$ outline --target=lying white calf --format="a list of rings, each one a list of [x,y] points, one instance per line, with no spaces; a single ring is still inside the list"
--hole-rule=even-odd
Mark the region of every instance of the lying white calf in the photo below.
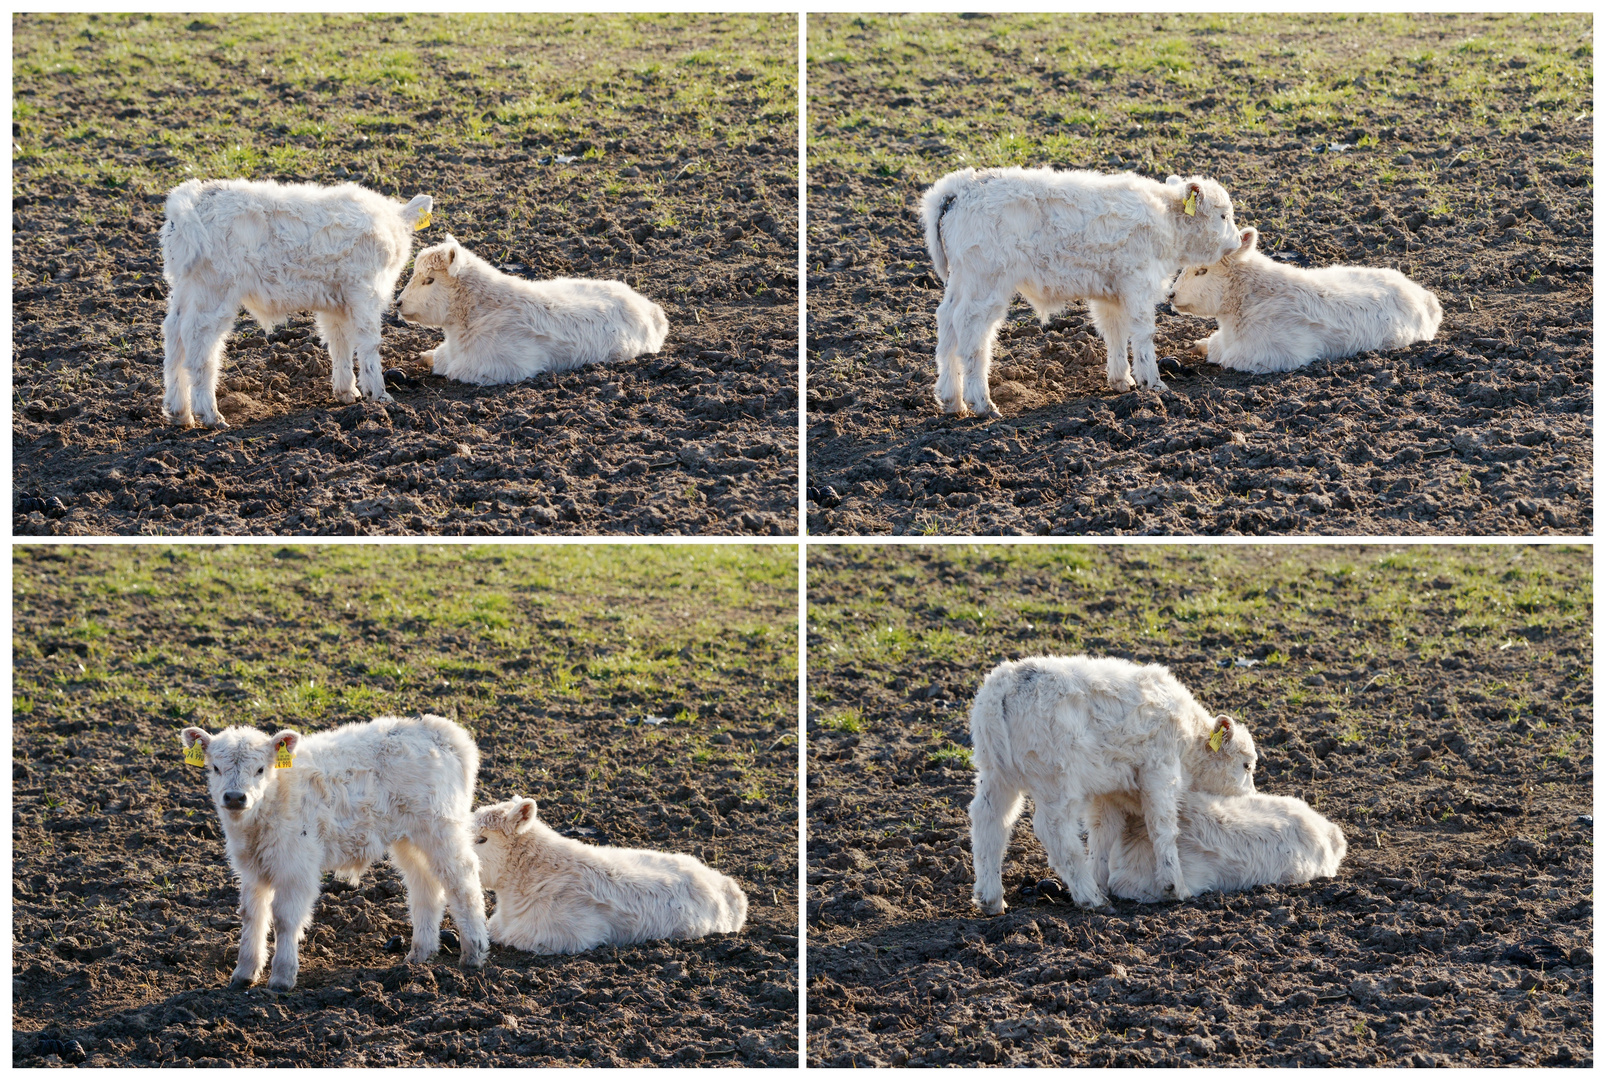
[[[297,981],[299,941],[312,917],[324,871],[355,884],[366,869],[388,852],[404,877],[414,932],[407,963],[421,963],[438,951],[440,922],[448,905],[460,932],[462,967],[481,967],[488,952],[484,900],[468,828],[479,753],[466,730],[439,716],[408,719],[387,717],[306,736],[285,729],[270,737],[254,728],[230,727],[215,735],[195,726],[182,730],[187,762],[205,767],[211,795],[222,824],[230,865],[240,880],[243,921],[240,955],[230,984],[237,989],[254,983],[264,967],[270,915],[275,941],[269,988],[288,991]]]
[[[1393,269],[1341,266],[1309,270],[1277,262],[1258,252],[1256,229],[1243,230],[1238,249],[1214,264],[1183,269],[1166,297],[1180,313],[1217,319],[1218,331],[1194,344],[1193,352],[1222,367],[1256,373],[1290,371],[1318,359],[1346,357],[1362,351],[1400,348],[1435,337],[1443,312],[1435,295]]]
[[[418,194],[405,205],[351,183],[333,187],[238,180],[190,180],[169,192],[160,240],[170,304],[163,325],[165,356],[165,414],[176,425],[228,426],[217,410],[215,390],[227,337],[242,306],[266,329],[302,310],[314,311],[320,336],[330,352],[333,395],[340,403],[354,403],[360,393],[373,400],[387,401],[379,353],[381,321],[411,250],[412,232],[428,224],[432,198]],[[361,374],[354,380],[353,358]]]
[[[1001,870],[1008,840],[1028,794],[1035,800],[1034,830],[1078,906],[1095,909],[1108,903],[1095,870],[1102,856],[1095,833],[1097,799],[1129,793],[1139,799],[1169,899],[1185,899],[1193,893],[1177,850],[1179,798],[1193,788],[1220,794],[1251,794],[1256,755],[1250,731],[1224,716],[1212,718],[1165,667],[1077,655],[1073,657],[1039,657],[1001,664],[987,676],[975,699],[970,721],[977,790],[970,807],[975,904],[992,915],[1004,910]]]
[[[1001,168],[984,170],[964,169],[944,176],[924,194],[921,211],[929,254],[946,288],[937,312],[936,399],[946,413],[995,414],[989,391],[989,373],[994,335],[1015,293],[1022,294],[1043,321],[1075,300],[1086,300],[1096,328],[1107,344],[1107,384],[1116,390],[1162,386],[1154,347],[1155,311],[1170,278],[1184,265],[1217,260],[1238,244],[1232,204],[1227,192],[1213,179],[1170,177],[1164,183],[1129,172],[1115,175],[1048,169]]]
[[[1184,793],[1179,805],[1179,849],[1184,877],[1194,893],[1243,890],[1264,884],[1302,884],[1318,878],[1335,876],[1348,847],[1342,829],[1297,798],[1260,794],[1226,797],[1198,792]],[[1102,881],[1115,896],[1143,902],[1166,900],[1151,842],[1137,807],[1115,801],[1099,807],[1111,841]]]
[[[658,352],[667,336],[668,324],[663,310],[621,282],[562,278],[535,283],[506,275],[462,247],[449,235],[443,243],[419,252],[414,271],[399,299],[399,315],[409,323],[444,328],[445,340],[436,349],[422,354],[436,375],[481,385],[515,383],[547,371],[560,371]]]
[[[625,944],[665,938],[687,939],[741,930],[746,918],[747,899],[737,882],[688,855],[589,845],[559,835],[537,819],[534,799],[516,797],[506,802],[482,808],[475,813],[475,840],[484,887],[496,891],[497,903],[488,923],[492,941],[540,954],[573,954],[608,944]]]

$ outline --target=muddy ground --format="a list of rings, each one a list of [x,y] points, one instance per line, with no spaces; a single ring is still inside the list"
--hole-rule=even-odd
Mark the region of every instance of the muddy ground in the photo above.
[[[797,1059],[796,699],[777,692],[795,672],[795,553],[791,551],[791,595],[755,579],[728,609],[612,572],[591,575],[572,557],[481,549],[421,555],[391,547],[376,578],[356,547],[279,557],[263,547],[168,554],[148,549],[32,549],[17,556],[18,703],[13,746],[13,1064],[19,1066],[610,1066],[622,1065],[795,1066]],[[495,945],[483,971],[462,971],[451,947],[427,964],[407,966],[386,942],[411,937],[404,889],[388,861],[374,866],[356,887],[325,881],[292,992],[227,989],[239,942],[238,894],[202,775],[183,763],[177,733],[187,723],[321,730],[338,722],[424,709],[457,717],[475,734],[482,757],[477,804],[533,794],[547,823],[584,841],[691,853],[737,879],[750,898],[748,924],[736,934],[597,950],[573,957],[540,957]],[[427,590],[445,590],[466,558],[472,572],[456,591],[465,617],[384,580],[403,568]],[[659,550],[635,556],[666,579],[682,572]],[[650,618],[620,620],[623,581]],[[497,629],[499,611],[531,622],[528,639]],[[666,713],[674,721],[656,728],[624,722]],[[321,594],[328,604],[298,616],[291,609]],[[326,664],[318,661],[331,637],[344,642]]]
[[[13,441],[16,533],[39,534],[795,534],[797,494],[797,253],[794,20],[701,16],[632,24],[630,43],[614,47],[581,17],[529,17],[468,42],[441,16],[339,17],[313,28],[278,23],[253,39],[239,17],[158,16],[199,65],[181,75],[131,57],[119,34],[148,33],[143,16],[112,28],[113,16],[19,17],[15,30],[18,61],[56,47],[85,19],[95,19],[71,50],[71,70],[18,71],[14,88],[27,117],[16,124]],[[229,342],[220,400],[229,431],[175,430],[161,419],[162,323],[166,302],[158,240],[166,191],[185,178],[219,173],[285,181],[360,182],[395,197],[432,193],[437,211],[418,248],[451,234],[504,271],[525,277],[584,276],[621,279],[666,308],[672,331],[660,354],[504,387],[476,388],[434,377],[418,359],[441,335],[386,319],[382,349],[394,403],[338,406],[330,391],[329,358],[306,314],[268,333],[242,315]],[[402,55],[406,76],[308,76],[295,54],[343,41],[352,56]],[[778,78],[790,79],[790,105],[771,99]],[[219,112],[221,86],[244,105]],[[203,132],[180,146],[163,132]]]
[[[1592,532],[1592,114],[1587,95],[1589,18],[1538,25],[1515,17],[1396,17],[1238,26],[1230,18],[977,16],[814,17],[810,21],[808,526],[811,534],[1190,535],[1588,534]],[[1211,175],[1232,193],[1239,225],[1259,227],[1262,247],[1317,266],[1340,263],[1396,267],[1435,292],[1446,312],[1436,340],[1396,351],[1314,363],[1291,375],[1248,375],[1195,363],[1185,351],[1214,321],[1160,314],[1157,349],[1192,368],[1160,391],[1112,392],[1105,386],[1105,349],[1080,303],[1043,328],[1018,298],[999,334],[991,382],[1001,419],[944,418],[934,402],[935,309],[941,298],[918,222],[918,200],[930,183],[953,168],[1011,164]]]
[[[1125,549],[1111,550],[856,548],[810,551],[808,782],[808,1059],[811,1065],[1332,1066],[1587,1066],[1593,1064],[1591,580],[1587,549]],[[1001,658],[1079,651],[1166,662],[1208,707],[1248,723],[1260,746],[1259,790],[1305,798],[1344,829],[1350,849],[1335,879],[1151,906],[1118,900],[1108,912],[1085,913],[1064,902],[1027,816],[1016,826],[1004,872],[1006,914],[983,918],[972,908],[968,826],[967,707],[981,677]]]

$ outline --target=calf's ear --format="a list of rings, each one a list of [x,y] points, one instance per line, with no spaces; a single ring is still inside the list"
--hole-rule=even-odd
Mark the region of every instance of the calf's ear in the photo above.
[[[516,831],[521,831],[536,820],[537,805],[535,800],[531,798],[520,798],[516,800],[511,816]]]
[[[281,748],[285,750],[293,756],[296,752],[302,737],[292,729],[285,729],[278,732],[272,740],[275,751]]]
[[[1257,247],[1258,234],[1256,228],[1248,227],[1240,233],[1240,246],[1236,254],[1240,257],[1255,251]]]
[[[186,749],[197,743],[204,749],[208,748],[212,736],[203,729],[191,726],[183,729],[181,736],[183,744]]]
[[[461,246],[454,237],[448,236],[445,245],[445,251],[443,257],[445,270],[449,276],[459,276],[464,265]]]
[[[1232,722],[1228,716],[1220,715],[1215,718],[1215,722],[1207,744],[1212,752],[1219,752],[1226,743],[1230,742],[1233,733]]]

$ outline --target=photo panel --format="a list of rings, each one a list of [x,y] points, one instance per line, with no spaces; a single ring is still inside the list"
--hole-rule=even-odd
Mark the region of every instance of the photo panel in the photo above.
[[[898,545],[811,546],[807,624],[807,1060],[811,1066],[1555,1066],[1592,1059],[1592,547],[1584,546]],[[1166,871],[1166,849],[1179,859],[1181,890]]]
[[[1592,535],[1592,14],[863,14],[808,16],[808,531],[813,535]]]
[[[797,548],[785,546],[190,545],[19,546],[13,553],[14,1062],[19,1066],[793,1066],[798,1061]]]
[[[14,15],[14,519],[18,535],[797,535],[798,471],[797,17],[793,14],[133,14]]]

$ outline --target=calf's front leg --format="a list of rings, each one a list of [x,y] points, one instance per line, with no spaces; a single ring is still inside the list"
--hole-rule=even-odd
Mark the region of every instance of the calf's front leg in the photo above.
[[[1192,895],[1185,882],[1178,850],[1179,830],[1177,801],[1181,786],[1179,770],[1155,773],[1142,779],[1141,790],[1144,816],[1154,853],[1156,878],[1165,900],[1185,900]]]
[[[274,891],[268,884],[248,877],[241,884],[242,933],[237,965],[231,977],[230,987],[237,990],[246,988],[258,980],[266,963],[267,938],[274,895]]]
[[[315,879],[310,882],[300,881],[280,886],[274,896],[272,907],[273,917],[274,949],[268,988],[277,991],[288,991],[294,987],[298,973],[298,948],[306,927],[310,923],[318,894],[318,885]]]

